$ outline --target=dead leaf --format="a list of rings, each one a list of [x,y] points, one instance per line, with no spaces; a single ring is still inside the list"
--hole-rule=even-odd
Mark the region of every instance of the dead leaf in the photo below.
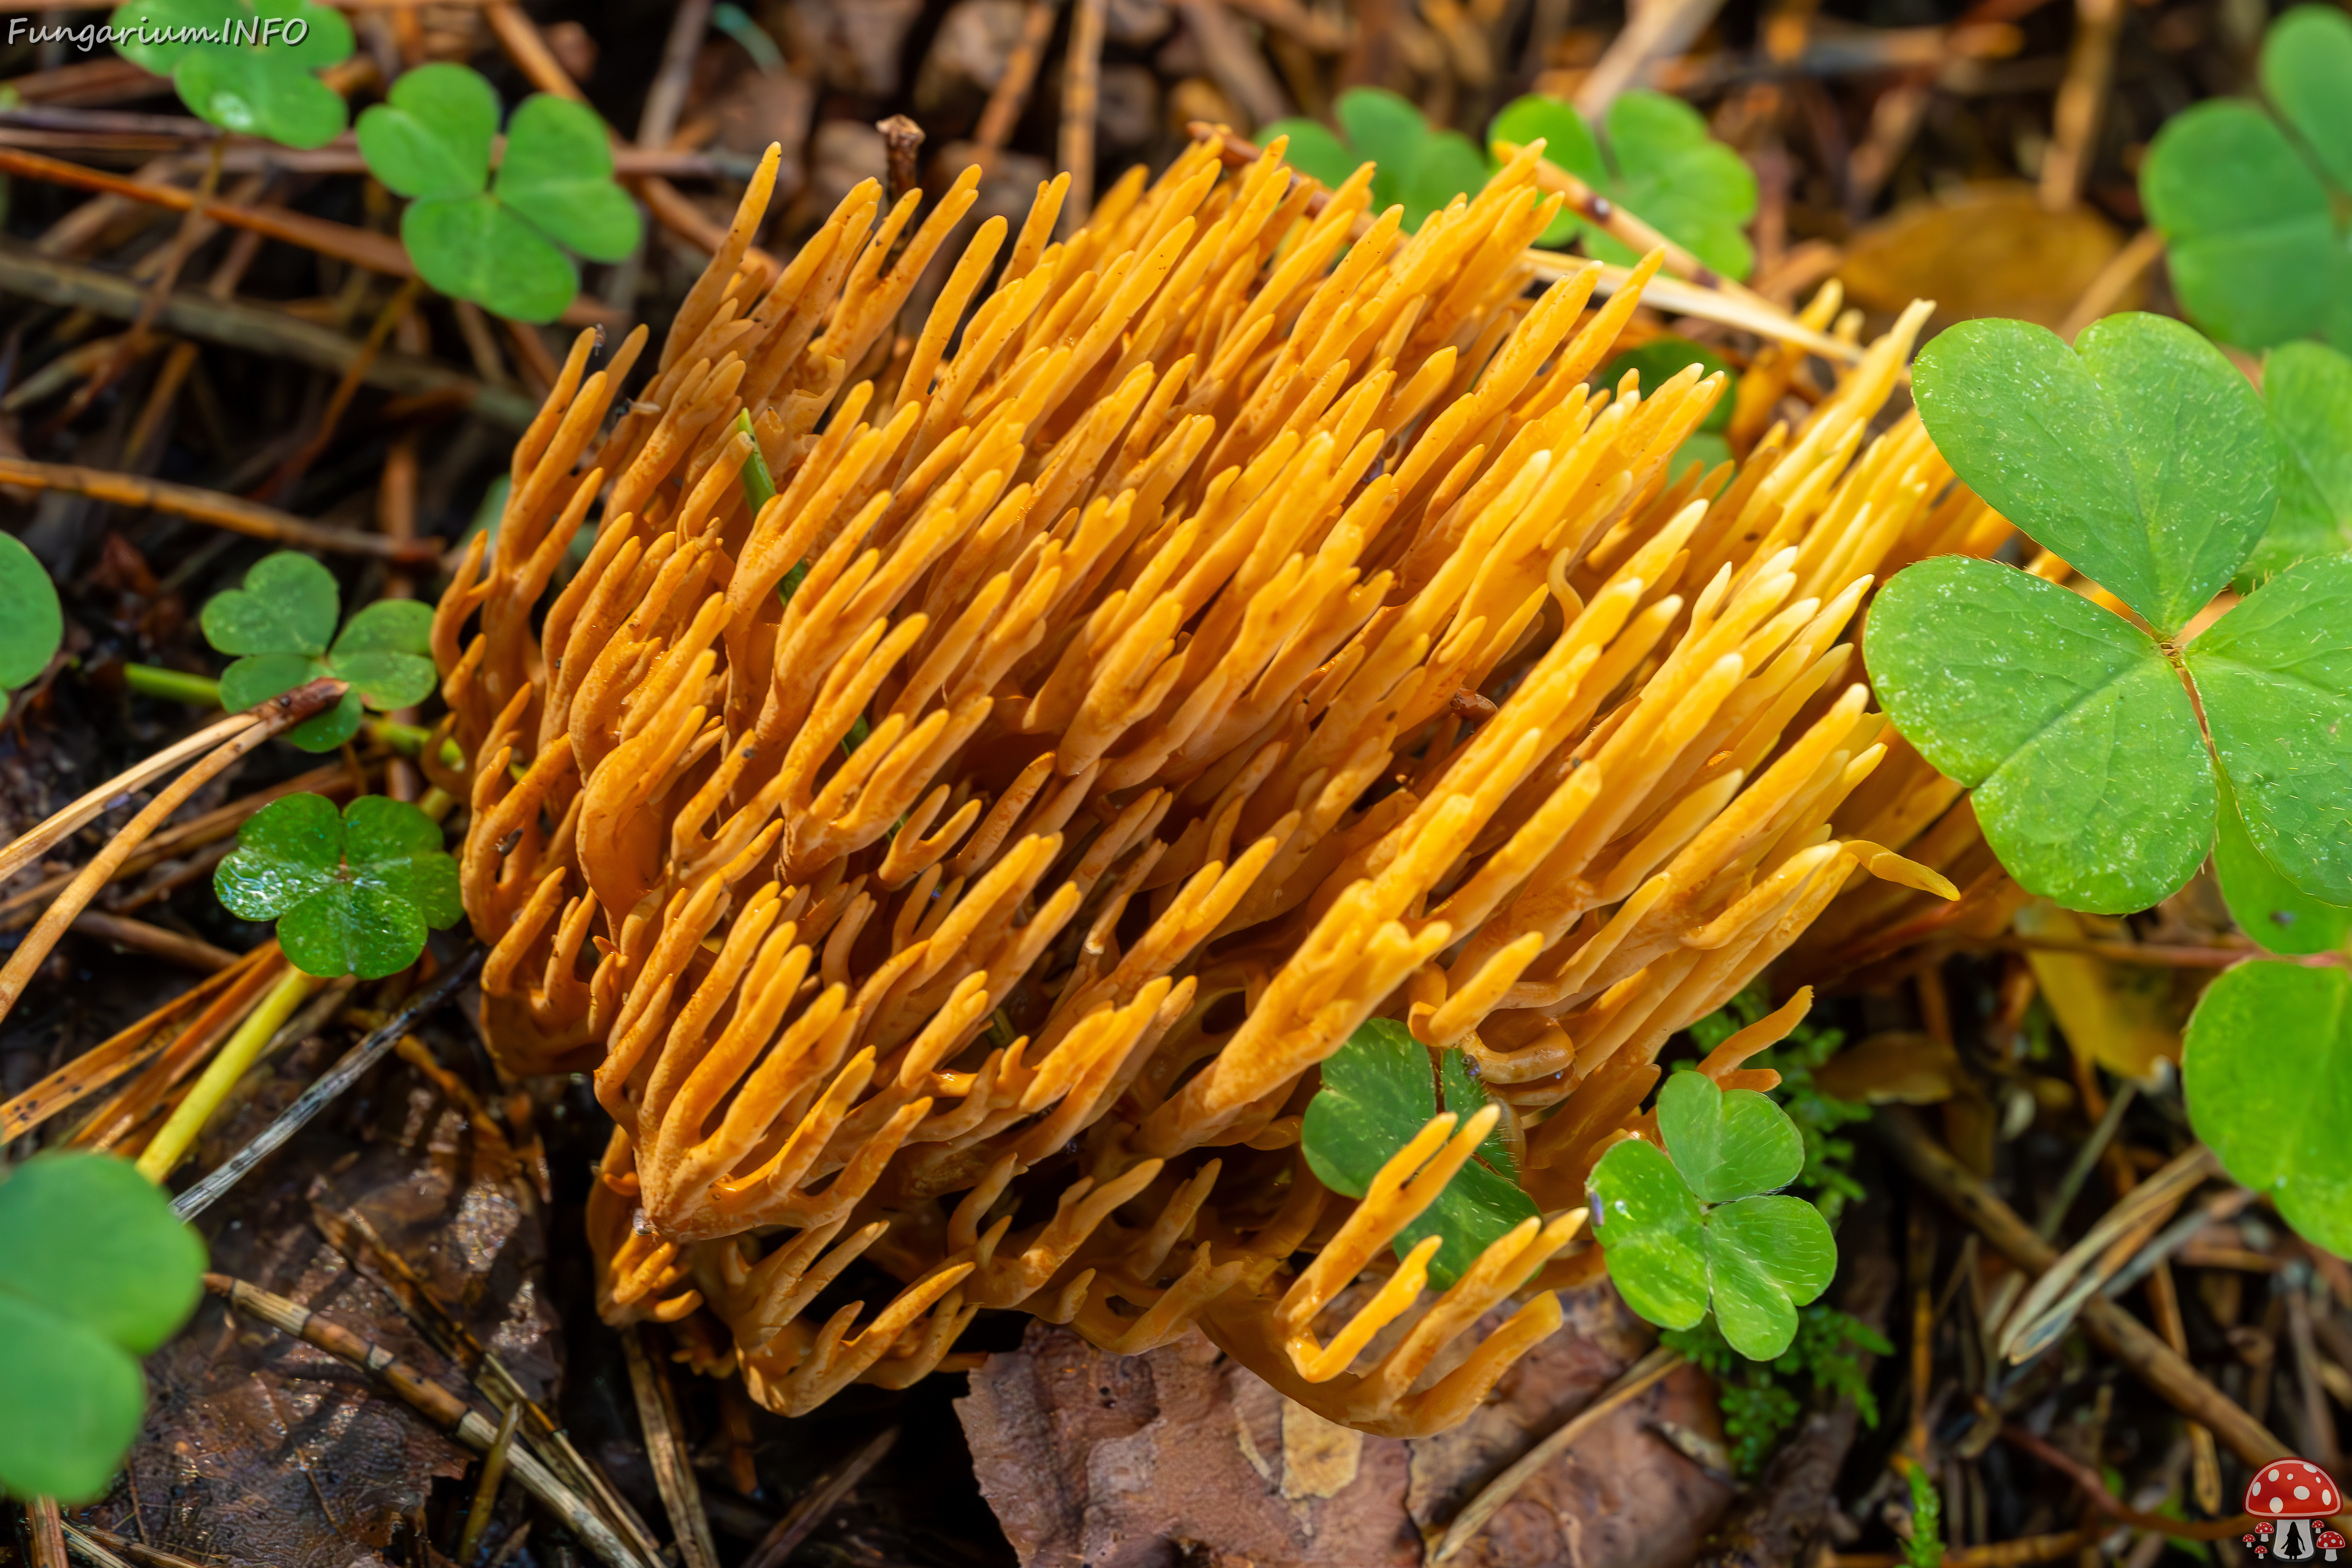
[[[1969,1083],[1955,1048],[1921,1033],[1893,1031],[1874,1035],[1838,1053],[1813,1074],[1814,1084],[1822,1092],[1841,1100],[1874,1104],[1895,1103],[1920,1105],[1939,1103],[1967,1090]]]
[[[2181,1020],[2171,971],[2158,965],[2116,963],[2084,953],[2036,950],[2026,954],[2044,998],[2074,1050],[2121,1076],[2146,1081],[2159,1059],[2179,1062]],[[2035,900],[2020,908],[2013,922],[2019,935],[2072,941],[2128,936],[2121,922],[2059,909],[2046,900]]]
[[[1492,1478],[1640,1356],[1651,1336],[1606,1286],[1561,1294],[1569,1324],[1516,1365],[1465,1424],[1427,1441],[1362,1436],[1294,1405],[1196,1335],[1133,1359],[1102,1354],[1066,1330],[1033,1322],[1021,1351],[992,1356],[958,1406],[982,1486],[1026,1568],[1171,1568],[1179,1561],[1206,1568],[1401,1568],[1423,1562],[1424,1542]],[[1523,1488],[1455,1561],[1468,1568],[1657,1568],[1689,1561],[1731,1494],[1649,1427],[1658,1422],[1719,1442],[1720,1424],[1703,1379],[1686,1369],[1613,1414]]]
[[[1896,312],[1915,299],[1933,300],[1938,307],[1928,331],[1961,320],[1994,315],[2017,317],[2056,329],[2105,264],[2121,248],[2125,238],[2106,219],[2084,205],[2055,213],[2042,208],[2033,185],[1991,181],[1905,205],[1853,235],[1840,273],[1851,302],[1872,311]],[[2110,309],[2134,310],[2144,300],[2144,283],[2136,280]]]

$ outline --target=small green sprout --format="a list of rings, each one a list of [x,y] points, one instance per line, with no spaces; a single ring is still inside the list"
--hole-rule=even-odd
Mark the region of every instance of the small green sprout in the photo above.
[[[336,707],[293,728],[285,737],[302,750],[331,752],[352,738],[362,723],[362,705],[383,711],[415,705],[430,694],[438,680],[430,655],[431,606],[418,600],[383,600],[365,607],[336,636],[340,595],[333,575],[314,559],[292,551],[268,555],[249,571],[241,588],[222,592],[205,604],[200,620],[206,638],[217,651],[237,657],[220,679],[220,702],[234,712],[325,675],[344,680],[352,687]]]
[[[1656,1116],[1664,1148],[1636,1137],[1619,1142],[1605,1153],[1591,1175],[1599,1239],[1616,1288],[1635,1313],[1664,1329],[1690,1329],[1713,1310],[1726,1343],[1750,1360],[1769,1361],[1787,1352],[1798,1331],[1798,1309],[1819,1298],[1836,1271],[1835,1240],[1818,1210],[1800,1198],[1771,1194],[1796,1179],[1804,1163],[1803,1141],[1789,1117],[1762,1094],[1743,1089],[1726,1091],[1699,1073],[1670,1075],[1659,1095]]]
[[[1917,402],[1930,434],[1962,480],[2021,528],[2116,596],[2149,630],[2043,579],[1974,557],[1940,556],[1903,570],[1877,595],[1864,651],[1878,698],[1900,730],[1939,771],[1970,787],[1987,842],[2019,884],[2071,909],[2115,914],[2147,909],[2182,887],[2214,847],[2223,784],[2231,789],[2258,855],[2302,893],[2335,905],[2352,901],[2352,557],[2327,556],[2294,564],[2184,643],[2186,626],[2238,573],[2271,525],[2280,492],[2283,453],[2265,406],[2219,351],[2184,324],[2147,315],[2119,315],[2093,325],[2073,351],[2046,330],[2006,320],[1963,322],[1928,345],[1914,370]]]
[[[1376,1018],[1360,1026],[1339,1050],[1321,1064],[1322,1086],[1308,1104],[1301,1127],[1304,1152],[1316,1177],[1334,1192],[1360,1199],[1385,1163],[1421,1132],[1440,1108],[1429,1053],[1400,1022]],[[1489,1245],[1539,1211],[1513,1178],[1507,1150],[1498,1132],[1488,1137],[1433,1203],[1394,1239],[1394,1248],[1401,1258],[1427,1236],[1444,1237],[1429,1268],[1429,1279],[1440,1289],[1450,1287]],[[1447,1108],[1465,1121],[1486,1104],[1486,1097],[1456,1052],[1448,1052],[1443,1074]]]
[[[1288,136],[1287,162],[1327,185],[1338,186],[1368,159],[1377,165],[1370,191],[1374,213],[1402,204],[1403,228],[1410,233],[1459,195],[1479,191],[1491,173],[1486,157],[1461,133],[1433,129],[1411,101],[1387,89],[1359,88],[1342,93],[1335,107],[1339,134],[1314,120],[1295,117],[1260,129],[1261,142]]]
[[[0,693],[11,692],[37,678],[54,657],[62,640],[63,625],[58,595],[47,571],[30,551],[13,535],[0,534]]]
[[[578,274],[566,250],[597,260],[616,262],[639,244],[642,222],[634,202],[613,180],[614,158],[604,124],[587,106],[547,94],[533,95],[519,105],[509,121],[504,153],[492,178],[491,153],[499,121],[499,100],[488,79],[467,67],[440,62],[405,72],[392,87],[387,103],[368,109],[358,121],[357,138],[368,167],[386,186],[412,200],[402,218],[402,237],[422,278],[436,289],[518,321],[546,322],[559,316],[578,291]]]
[[[156,1349],[185,1321],[199,1300],[205,1253],[202,1241],[174,1216],[165,1195],[122,1160],[94,1153],[47,1152],[0,1173],[0,1489],[23,1499],[47,1495],[71,1503],[95,1499],[108,1489],[144,1418],[145,1389],[138,1358]]]
[[[1902,1544],[1906,1568],[1940,1568],[1947,1550],[1940,1531],[1941,1499],[1923,1467],[1915,1462],[1906,1465],[1904,1471],[1911,1500],[1911,1531]]]
[[[446,929],[463,917],[457,864],[444,849],[440,826],[415,805],[373,795],[359,796],[339,816],[331,801],[316,794],[297,794],[274,802],[251,817],[239,833],[238,847],[216,869],[214,888],[223,906],[241,920],[278,921],[278,939],[289,962],[308,974],[377,979],[405,969],[422,952],[428,930]]]
[[[1711,1315],[1691,1329],[1662,1331],[1659,1342],[1697,1364],[1715,1383],[1733,1471],[1743,1479],[1754,1478],[1805,1411],[1808,1397],[1851,1398],[1863,1423],[1875,1429],[1879,1409],[1856,1352],[1891,1353],[1892,1344],[1852,1316],[1818,1302],[1800,1309],[1797,1334],[1788,1352],[1769,1363],[1749,1360],[1730,1349]]]
[[[1616,98],[1604,118],[1605,146],[1572,106],[1558,100],[1529,94],[1504,107],[1488,128],[1488,140],[1525,145],[1540,137],[1546,142],[1544,159],[1576,175],[1594,191],[1637,215],[1722,276],[1744,279],[1753,270],[1754,252],[1743,231],[1757,211],[1759,193],[1752,172],[1736,151],[1710,137],[1703,116],[1677,97],[1637,89]],[[1538,242],[1560,247],[1582,231],[1585,247],[1596,258],[1626,266],[1639,258],[1626,246],[1565,212]]]
[[[2191,319],[2221,339],[2252,349],[2315,334],[2352,349],[2352,267],[2344,220],[2352,178],[2352,21],[2331,6],[2305,4],[2288,11],[2271,27],[2261,52],[2258,76],[2268,108],[2242,99],[2209,100],[2168,119],[2152,142],[2140,172],[2140,190],[2150,223],[2165,236],[2170,281]]]
[[[337,11],[308,0],[129,0],[112,14],[117,50],[125,59],[154,74],[170,77],[184,104],[202,120],[232,132],[254,135],[303,150],[320,148],[342,132],[349,120],[345,100],[314,73],[349,58],[356,47],[351,26]],[[221,41],[184,42],[186,32],[207,32]]]

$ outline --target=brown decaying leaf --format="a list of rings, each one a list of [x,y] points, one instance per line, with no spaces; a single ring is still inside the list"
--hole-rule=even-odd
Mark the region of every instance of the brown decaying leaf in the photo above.
[[[2042,994],[2068,1042],[2076,1052],[2121,1077],[2146,1081],[2160,1059],[2179,1065],[2184,1019],[2171,973],[2164,968],[2118,963],[2082,953],[2036,950],[2026,954]],[[2077,941],[2115,933],[2116,923],[2063,910],[2038,899],[2017,910],[2015,927],[2021,935]]]
[[[1860,230],[1849,244],[1839,274],[1853,301],[1868,310],[1893,313],[1922,297],[1937,302],[1936,327],[1989,314],[2022,319],[2056,330],[2125,243],[2125,237],[2089,205],[2075,205],[2055,212],[2044,206],[2034,188],[2019,181],[1969,184],[1953,192],[1910,202]],[[2107,308],[2135,310],[2145,295],[2144,280],[2134,279]]]

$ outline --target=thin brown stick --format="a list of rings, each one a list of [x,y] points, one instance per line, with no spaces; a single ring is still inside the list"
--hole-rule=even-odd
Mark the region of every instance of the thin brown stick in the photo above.
[[[984,108],[974,132],[974,159],[985,171],[991,167],[1019,121],[1052,35],[1059,8],[1059,0],[1032,0],[1024,18],[1023,31]]]
[[[1488,1521],[1529,1478],[1566,1450],[1602,1418],[1685,1363],[1685,1358],[1678,1352],[1661,1346],[1650,1352],[1582,1408],[1479,1491],[1455,1518],[1428,1559],[1433,1564],[1444,1563],[1475,1537]]]
[[[899,1435],[895,1426],[878,1434],[838,1469],[825,1476],[798,1500],[759,1542],[742,1568],[781,1568],[830,1511],[889,1450]]]
[[[2219,1520],[2195,1521],[2140,1512],[2113,1495],[2097,1471],[2014,1422],[2003,1422],[2000,1429],[2000,1437],[2067,1477],[2095,1509],[2134,1528],[2196,1541],[2223,1541],[2251,1530],[2254,1518],[2247,1513]]]
[[[2102,1530],[2081,1530],[2021,1538],[2011,1542],[1986,1544],[1947,1552],[1941,1560],[1942,1568],[2024,1568],[2028,1565],[2057,1561],[2074,1554],[2098,1539]],[[1825,1568],[1903,1568],[1908,1559],[1900,1552],[1843,1553],[1832,1552],[1815,1560]]]
[[[316,431],[301,447],[289,457],[250,499],[263,502],[289,493],[331,440],[359,387],[394,331],[414,305],[422,283],[413,277],[403,283],[378,313],[352,362],[344,371],[329,399]],[[354,538],[376,538],[354,532]]]
[[[1284,117],[1291,110],[1286,96],[1253,40],[1246,37],[1220,0],[1176,0],[1205,58],[1213,79],[1255,124],[1264,125]]]
[[[36,1568],[69,1568],[58,1504],[53,1499],[37,1498],[26,1505],[31,1560]]]
[[[2045,210],[2063,211],[2077,204],[2095,148],[2095,138],[2112,78],[2122,10],[2121,0],[2076,0],[2074,31],[2064,78],[2060,86],[2053,110],[2053,138],[2042,162],[2039,189],[2040,203]]]
[[[338,331],[276,309],[213,298],[206,290],[175,290],[162,315],[162,325],[177,334],[263,354],[285,357],[340,374],[358,354],[359,344]],[[53,305],[129,321],[138,314],[143,296],[141,287],[124,277],[23,251],[0,250],[0,290]],[[447,399],[496,424],[520,431],[537,413],[536,404],[514,393],[494,390],[427,360],[390,353],[380,356],[366,376],[368,384],[401,397]]]
[[[236,964],[239,955],[207,942],[136,920],[87,909],[75,918],[68,928],[79,933],[92,936],[132,951],[144,952],[181,966],[214,974]]]
[[[2070,342],[2092,323],[2109,312],[2127,289],[2163,253],[2166,240],[2160,230],[2148,226],[2127,241],[2094,278],[2060,326],[2060,335]]]
[[[645,100],[635,141],[641,147],[666,146],[676,131],[686,100],[693,67],[702,41],[709,31],[713,0],[677,0],[660,65]]]
[[[406,564],[425,565],[437,560],[437,547],[430,542],[401,542],[369,533],[309,522],[271,507],[205,489],[113,471],[0,456],[0,482],[80,494],[120,505],[153,510],[239,533],[307,550],[370,555]]]
[[[201,1568],[186,1559],[94,1526],[82,1526],[81,1531],[93,1540],[131,1563],[144,1564],[146,1568]]]
[[[60,1518],[60,1530],[68,1549],[97,1568],[129,1568],[123,1560],[74,1524]]]
[[[384,1349],[315,1314],[299,1303],[227,1276],[209,1272],[203,1277],[207,1289],[227,1300],[234,1309],[299,1339],[371,1374],[414,1409],[478,1453],[486,1453],[497,1436],[496,1426],[444,1386]],[[517,1452],[509,1461],[519,1481],[546,1506],[603,1561],[615,1568],[645,1568],[594,1513],[528,1452]]]
[[[486,1455],[462,1531],[457,1561],[462,1567],[473,1561],[478,1543],[490,1520],[504,1477],[509,1453],[523,1411],[520,1402],[506,1406],[490,1447]]]
[[[1628,22],[1577,89],[1573,105],[1589,122],[1600,123],[1611,104],[1627,89],[1643,86],[1654,61],[1683,52],[1698,36],[1721,8],[1722,0],[1654,0],[1633,10]]]
[[[631,1384],[644,1434],[646,1451],[675,1535],[684,1568],[717,1568],[718,1558],[690,1457],[678,1423],[674,1397],[661,1369],[641,1338],[652,1326],[643,1325],[621,1332]]]
[[[60,809],[0,849],[0,881],[9,879],[58,842],[157,778],[249,728],[257,721],[251,713],[241,711],[229,715],[131,766]]]
[[[1316,53],[1339,54],[1347,51],[1352,40],[1352,28],[1344,22],[1333,22],[1306,9],[1297,0],[1226,0],[1232,9],[1239,11]]]
[[[115,868],[202,785],[270,738],[340,700],[348,687],[343,681],[320,679],[267,700],[249,710],[258,721],[222,744],[160,792],[60,893],[0,972],[0,1018],[6,1016],[67,927],[111,877]]]
[[[1066,237],[1083,227],[1090,215],[1095,190],[1094,152],[1100,57],[1106,28],[1107,0],[1078,0],[1065,60],[1057,159],[1070,179],[1068,193],[1060,218],[1060,232]]]
[[[2081,1321],[2097,1342],[2185,1415],[2206,1425],[2248,1463],[2257,1466],[2293,1453],[2288,1446],[2201,1375],[2170,1346],[2114,1302],[2095,1295],[2081,1308]],[[1964,1167],[1912,1114],[1899,1107],[1885,1107],[1874,1121],[1883,1144],[1907,1171],[2021,1268],[2038,1276],[2058,1260],[2059,1252],[1979,1178]]]

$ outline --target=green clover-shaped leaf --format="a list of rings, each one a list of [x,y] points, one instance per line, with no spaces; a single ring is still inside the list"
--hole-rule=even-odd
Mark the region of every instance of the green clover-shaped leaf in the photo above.
[[[339,592],[331,574],[314,559],[291,551],[268,555],[249,571],[241,588],[224,591],[206,603],[200,617],[203,629],[215,650],[241,656],[222,673],[221,703],[231,711],[244,709],[325,675],[347,681],[351,688],[337,706],[294,727],[285,737],[298,747],[315,752],[333,750],[357,733],[363,706],[383,711],[410,706],[428,697],[438,679],[430,655],[431,607],[418,600],[386,600],[366,606],[336,636]]]
[[[2185,1034],[2183,1060],[2184,1091],[2193,1129],[2236,1180],[2273,1198],[2280,1215],[2308,1239],[2337,1254],[2352,1254],[2352,1146],[2344,1131],[2352,1124],[2352,973],[2255,961],[2226,971],[2205,992]]]
[[[1428,1053],[1399,1022],[1375,1018],[1360,1026],[1343,1047],[1321,1064],[1322,1086],[1309,1103],[1303,1121],[1302,1142],[1310,1168],[1326,1187],[1349,1196],[1361,1197],[1384,1163],[1423,1130],[1438,1110]],[[1457,1171],[1439,1197],[1396,1237],[1393,1247],[1401,1258],[1429,1235],[1444,1238],[1430,1267],[1430,1278],[1440,1289],[1452,1285],[1488,1246],[1539,1211],[1509,1176],[1474,1159]],[[1448,1108],[1465,1119],[1485,1102],[1454,1104],[1450,1092]],[[1498,1138],[1481,1145],[1480,1157],[1491,1158],[1503,1148]]]
[[[359,119],[355,134],[368,167],[391,190],[411,198],[463,197],[483,191],[489,176],[491,145],[498,131],[500,107],[495,89],[482,74],[460,65],[440,62],[408,70],[393,84],[385,103],[367,109]]]
[[[1570,104],[1533,94],[1508,103],[1488,126],[1488,142],[1526,145],[1539,137],[1546,142],[1545,158],[1639,216],[1722,275],[1744,279],[1753,268],[1754,254],[1743,230],[1757,211],[1759,194],[1753,173],[1735,150],[1709,137],[1703,116],[1679,98],[1637,89],[1617,97],[1605,115],[1605,148]],[[1565,212],[1538,240],[1545,246],[1562,246],[1582,230],[1589,253],[1603,260],[1627,265],[1639,258],[1622,243]]]
[[[1485,156],[1461,133],[1433,129],[1412,102],[1387,89],[1358,88],[1342,94],[1334,108],[1340,135],[1307,118],[1279,121],[1260,130],[1262,141],[1288,135],[1287,162],[1326,184],[1338,185],[1368,159],[1377,165],[1370,191],[1374,211],[1402,205],[1403,228],[1409,233],[1459,195],[1473,195],[1484,187],[1490,172]]]
[[[2352,22],[2332,7],[2308,4],[2289,11],[2272,27],[2261,52],[2260,77],[2264,94],[2285,125],[2260,106],[2243,100],[2208,100],[2169,119],[2155,137],[2140,171],[2141,191],[2150,223],[2165,235],[2172,285],[2192,319],[2224,340],[2254,349],[2315,333],[2352,348],[2352,260],[2339,216],[2352,184]]]
[[[1636,1138],[1611,1147],[1591,1177],[1599,1219],[1595,1232],[1620,1294],[1638,1315],[1666,1329],[1689,1329],[1712,1309],[1727,1344],[1751,1360],[1769,1361],[1787,1352],[1798,1331],[1798,1309],[1817,1299],[1835,1273],[1835,1242],[1817,1209],[1799,1198],[1760,1194],[1761,1188],[1791,1180],[1802,1164],[1801,1138],[1780,1109],[1752,1090],[1726,1093],[1696,1072],[1671,1076],[1659,1101],[1659,1124],[1667,1150]],[[1695,1185],[1727,1197],[1709,1205]]]
[[[61,642],[63,628],[61,609],[54,584],[37,558],[13,535],[0,533],[0,693],[11,691],[36,679],[47,665]]]
[[[137,1358],[155,1349],[184,1322],[199,1298],[205,1250],[200,1239],[173,1215],[167,1197],[126,1162],[100,1154],[48,1152],[0,1173],[0,1492],[82,1501],[104,1493],[142,1424],[146,1391]]]
[[[408,967],[422,951],[427,931],[454,925],[463,915],[456,861],[443,848],[440,826],[416,807],[379,796],[360,796],[340,815],[324,796],[306,794],[286,796],[256,814],[240,831],[237,848],[217,868],[214,887],[224,907],[242,920],[278,921],[278,938],[289,960],[307,973],[379,978]]]
[[[128,0],[111,17],[122,58],[157,75],[170,76],[183,102],[197,116],[217,126],[307,150],[323,146],[345,130],[349,113],[342,98],[314,74],[350,58],[355,46],[352,28],[337,11],[310,0]],[[194,41],[192,32],[212,35],[207,41]]]
[[[541,93],[520,104],[508,124],[508,143],[493,189],[497,197],[562,246],[591,259],[610,262],[622,260],[636,247],[642,229],[635,203],[614,183],[612,147],[602,121],[585,105]]]
[[[2041,329],[2007,321],[1964,322],[1921,353],[1914,381],[1925,424],[1960,478],[2032,536],[2112,592],[2156,630],[2156,637],[2077,595],[1992,563],[1946,556],[1904,570],[1876,597],[1865,638],[1866,663],[1886,712],[1932,764],[1976,791],[1977,816],[2002,865],[2028,889],[2082,910],[2126,913],[2176,891],[2214,846],[2222,781],[2231,787],[2258,857],[2305,895],[2340,906],[2352,899],[2352,556],[2326,555],[2283,570],[2183,647],[2179,634],[2254,552],[2274,512],[2284,451],[2265,411],[2218,351],[2177,322],[2118,315],[2084,332],[2078,355]]]
[[[497,95],[488,80],[467,67],[438,63],[406,73],[394,87],[388,101],[362,115],[357,136],[371,170],[394,190],[413,198],[402,219],[402,238],[423,279],[446,295],[470,300],[509,320],[542,323],[559,316],[578,291],[578,274],[565,249],[606,262],[624,258],[639,244],[643,223],[634,201],[613,181],[614,162],[606,130],[593,110],[544,93],[525,100],[509,121],[506,148],[493,181],[489,159],[499,114]]]

